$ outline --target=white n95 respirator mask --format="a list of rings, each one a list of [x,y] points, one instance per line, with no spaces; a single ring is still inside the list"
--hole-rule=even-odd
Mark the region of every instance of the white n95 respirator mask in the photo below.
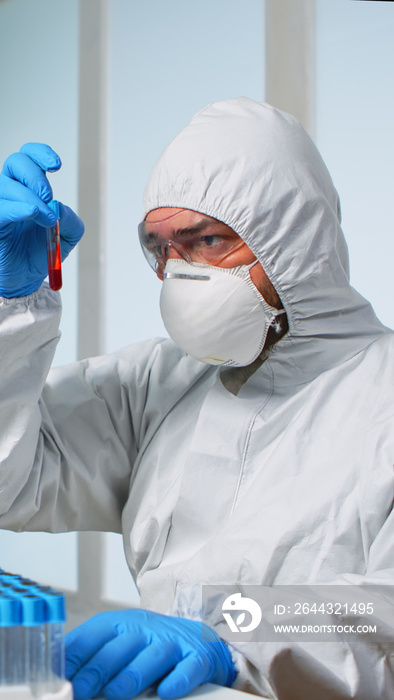
[[[222,268],[200,263],[189,263],[181,259],[169,259],[166,264],[160,300],[160,308],[163,321],[167,331],[174,342],[187,353],[200,361],[211,364],[234,366],[245,366],[251,364],[262,352],[270,325],[274,324],[276,316],[286,312],[269,306],[250,279],[249,270],[257,262],[232,268]]]

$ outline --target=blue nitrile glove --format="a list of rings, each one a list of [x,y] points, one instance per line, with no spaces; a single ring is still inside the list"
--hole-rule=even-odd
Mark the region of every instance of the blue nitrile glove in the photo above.
[[[182,697],[201,684],[207,682],[230,687],[235,678],[235,671],[228,648],[213,629],[200,622],[160,614],[138,609],[100,613],[66,635],[66,677],[72,681],[75,700],[87,699],[103,693],[107,699],[122,699],[131,698],[161,679],[157,692],[161,698],[177,698]]]
[[[61,166],[60,158],[48,145],[36,143],[28,143],[23,146],[20,152],[12,155],[6,160],[0,178],[0,296],[9,297],[25,296],[37,290],[41,285],[48,273],[46,245],[46,229],[55,225],[56,221],[55,215],[47,205],[52,198],[52,190],[45,173],[57,171]],[[66,257],[82,236],[84,229],[82,221],[71,209],[60,204],[60,227],[62,260]]]

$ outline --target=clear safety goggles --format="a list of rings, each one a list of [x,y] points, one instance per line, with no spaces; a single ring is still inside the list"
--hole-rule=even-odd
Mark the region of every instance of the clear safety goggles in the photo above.
[[[162,272],[168,259],[172,257],[180,257],[189,263],[203,263],[217,266],[229,255],[246,244],[235,232],[223,223],[211,217],[200,215],[189,226],[176,227],[176,218],[182,212],[178,212],[158,221],[143,221],[138,225],[139,238],[143,252],[151,268],[156,272]],[[171,254],[172,249],[177,255]]]

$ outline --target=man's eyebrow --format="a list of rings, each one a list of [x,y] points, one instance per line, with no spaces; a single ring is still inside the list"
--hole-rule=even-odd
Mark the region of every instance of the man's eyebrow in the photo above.
[[[212,224],[212,220],[206,219],[193,226],[185,227],[176,229],[173,233],[177,236],[188,235],[201,232],[207,228]]]
[[[171,235],[178,237],[199,233],[209,227],[213,222],[209,219],[205,219],[200,222],[192,226],[179,228],[174,231]],[[148,240],[152,242],[159,240],[160,236],[158,232],[154,231],[145,231],[145,240]]]

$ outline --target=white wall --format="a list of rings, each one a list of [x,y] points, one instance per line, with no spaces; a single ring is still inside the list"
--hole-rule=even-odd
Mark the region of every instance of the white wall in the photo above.
[[[330,170],[342,202],[343,227],[349,246],[352,284],[373,303],[376,313],[385,324],[394,327],[392,259],[394,255],[394,209],[393,205],[394,179],[393,173],[394,151],[393,123],[394,103],[394,2],[366,2],[335,0],[317,0],[317,63],[316,67],[317,83],[317,143]]]

